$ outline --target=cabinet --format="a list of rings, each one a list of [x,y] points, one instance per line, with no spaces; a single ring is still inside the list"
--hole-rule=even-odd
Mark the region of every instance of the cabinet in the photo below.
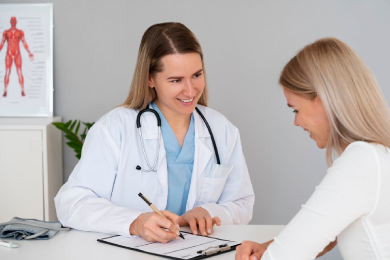
[[[54,198],[63,183],[62,158],[62,133],[52,125],[52,122],[60,122],[62,117],[52,117],[50,118],[0,118],[0,223],[8,221],[15,216],[26,218],[34,218],[47,221],[56,221],[57,219],[54,203]]]

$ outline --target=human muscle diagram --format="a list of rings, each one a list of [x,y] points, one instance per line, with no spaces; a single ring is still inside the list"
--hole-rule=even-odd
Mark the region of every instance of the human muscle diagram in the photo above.
[[[0,4],[0,117],[28,116],[39,116],[52,115],[53,109],[53,13],[52,4]]]
[[[38,15],[20,15],[9,13],[7,17],[0,12],[0,33],[1,37],[0,48],[0,106],[5,105],[13,105],[34,106],[44,104],[46,97],[46,62],[46,48],[44,24],[44,18]]]
[[[22,70],[22,58],[20,52],[20,42],[22,42],[24,47],[28,53],[31,61],[34,61],[34,56],[30,51],[27,43],[26,42],[23,30],[20,30],[16,28],[17,21],[16,17],[11,17],[10,21],[11,25],[11,28],[3,32],[3,36],[0,45],[0,51],[2,50],[6,41],[8,44],[5,59],[5,70],[6,68],[4,79],[4,92],[3,97],[7,97],[7,90],[9,83],[9,78],[13,63],[15,65],[19,81],[21,88],[21,96],[25,96],[24,84],[24,80]]]

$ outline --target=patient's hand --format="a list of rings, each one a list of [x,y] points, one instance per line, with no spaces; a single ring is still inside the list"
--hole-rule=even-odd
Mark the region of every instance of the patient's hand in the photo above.
[[[198,228],[201,235],[206,236],[212,232],[212,229],[214,225],[220,226],[221,222],[219,218],[217,217],[211,218],[211,217],[208,211],[200,207],[196,207],[179,217],[179,224],[180,226],[184,226],[189,225],[191,230],[194,235],[198,235]]]
[[[263,244],[255,243],[257,242],[248,241],[244,241],[241,245],[236,247],[236,251],[235,260],[257,260],[261,259],[262,255],[263,255],[267,248],[273,241],[274,240],[272,240]]]

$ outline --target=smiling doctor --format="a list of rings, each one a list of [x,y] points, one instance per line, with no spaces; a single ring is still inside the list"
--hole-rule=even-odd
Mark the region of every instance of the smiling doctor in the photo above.
[[[58,218],[63,225],[85,231],[94,231],[125,236],[138,235],[149,241],[167,242],[177,237],[178,229],[177,225],[189,225],[194,234],[209,235],[214,225],[229,224],[247,224],[252,218],[254,194],[243,153],[238,129],[219,113],[207,107],[208,97],[203,55],[200,44],[193,33],[181,23],[164,23],[151,26],[144,34],[140,45],[137,62],[128,98],[121,106],[111,111],[98,120],[88,133],[82,152],[82,157],[70,176],[68,181],[60,190],[55,199]],[[153,212],[137,195],[141,192],[152,202],[169,220]],[[161,118],[161,139],[159,132],[157,116]],[[137,116],[139,116],[139,123],[137,128]],[[150,111],[142,111],[146,107]]]

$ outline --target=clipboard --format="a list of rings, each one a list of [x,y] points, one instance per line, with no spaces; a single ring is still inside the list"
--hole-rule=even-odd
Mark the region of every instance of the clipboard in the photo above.
[[[241,243],[234,241],[211,237],[206,237],[199,235],[193,235],[192,233],[181,231],[185,238],[185,240],[173,240],[165,244],[163,244],[156,242],[148,242],[140,237],[132,238],[122,237],[117,235],[99,239],[96,241],[103,243],[131,250],[167,258],[180,260],[185,259],[203,259],[235,250],[236,246],[240,245]]]

